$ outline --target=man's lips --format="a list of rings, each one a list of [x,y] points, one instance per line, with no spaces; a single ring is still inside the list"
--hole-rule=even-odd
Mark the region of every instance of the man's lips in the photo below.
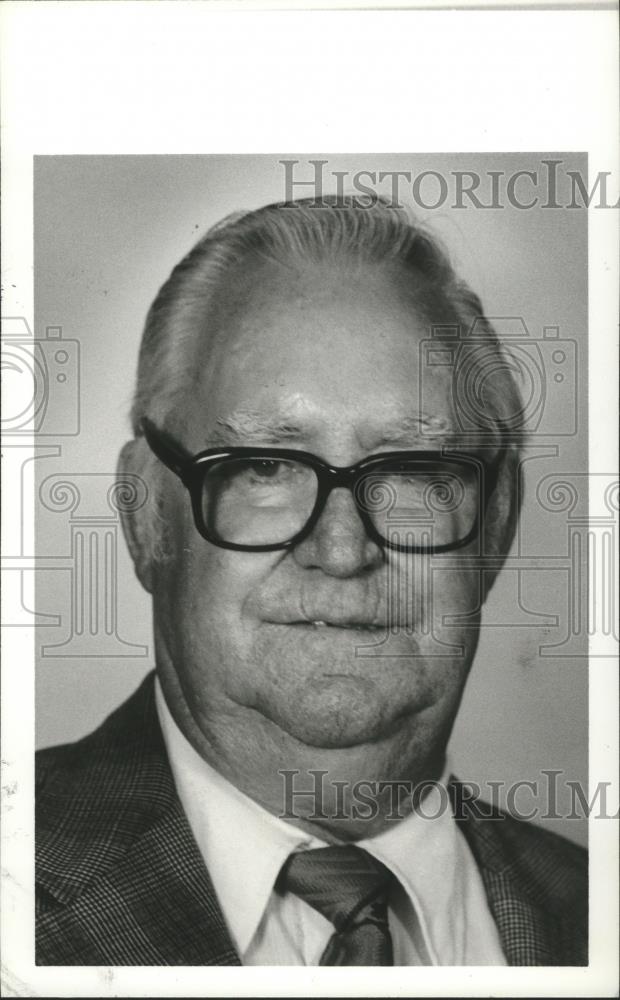
[[[360,631],[382,631],[386,629],[387,625],[370,622],[366,622],[355,619],[348,618],[344,619],[322,618],[317,618],[310,619],[268,620],[268,624],[297,628],[314,630],[341,629],[346,629]]]

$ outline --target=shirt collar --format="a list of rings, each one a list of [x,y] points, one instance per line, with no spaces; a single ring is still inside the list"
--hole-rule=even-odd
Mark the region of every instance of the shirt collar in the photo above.
[[[294,851],[305,848],[325,846],[324,842],[273,815],[240,791],[206,762],[194,749],[177,726],[167,706],[158,681],[156,681],[156,705],[177,791],[197,843],[206,864],[235,946],[242,958],[252,941],[273,890],[277,876],[287,857]]]
[[[193,748],[177,726],[167,706],[158,681],[156,681],[156,705],[177,791],[197,843],[206,864],[234,943],[242,958],[251,943],[268,903],[281,867],[292,851],[327,846],[325,842],[273,815],[240,791],[206,762]],[[356,842],[388,867],[399,880],[414,906],[431,960],[437,962],[437,955],[451,953],[463,936],[461,901],[465,890],[461,839],[452,816],[446,789],[449,770],[447,765],[442,777],[424,799],[422,815],[411,814],[375,836]]]
[[[393,872],[405,890],[414,908],[424,943],[432,964],[461,964],[466,930],[464,915],[464,902],[467,892],[468,859],[464,854],[466,846],[454,820],[447,788],[451,768],[447,763],[441,778],[431,786],[417,813],[410,813],[406,818],[391,824],[377,836],[359,841],[358,845],[374,856]]]

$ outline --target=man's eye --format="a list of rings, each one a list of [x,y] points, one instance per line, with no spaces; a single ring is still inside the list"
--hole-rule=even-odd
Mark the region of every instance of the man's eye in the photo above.
[[[265,485],[282,486],[292,485],[299,468],[293,463],[275,459],[248,459],[233,464],[230,472],[232,477],[237,483],[249,486]]]
[[[245,470],[251,476],[261,479],[274,479],[283,473],[283,463],[276,460],[261,460],[248,461]]]

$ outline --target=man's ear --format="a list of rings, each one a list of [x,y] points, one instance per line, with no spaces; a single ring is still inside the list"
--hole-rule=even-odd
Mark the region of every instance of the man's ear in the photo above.
[[[123,532],[134,566],[137,577],[146,591],[152,594],[153,582],[153,555],[156,548],[152,513],[153,499],[150,494],[152,489],[143,477],[144,464],[138,457],[143,441],[133,440],[126,443],[120,453],[117,466],[118,494],[122,497],[124,490],[130,499],[127,503],[118,503]],[[131,502],[132,497],[137,497],[136,502]]]

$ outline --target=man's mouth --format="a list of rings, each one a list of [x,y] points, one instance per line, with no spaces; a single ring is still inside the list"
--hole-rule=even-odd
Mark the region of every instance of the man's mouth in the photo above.
[[[271,624],[285,625],[290,627],[315,630],[340,629],[352,630],[361,632],[372,631],[384,631],[387,626],[378,624],[351,620],[302,619],[283,622],[271,622]]]

